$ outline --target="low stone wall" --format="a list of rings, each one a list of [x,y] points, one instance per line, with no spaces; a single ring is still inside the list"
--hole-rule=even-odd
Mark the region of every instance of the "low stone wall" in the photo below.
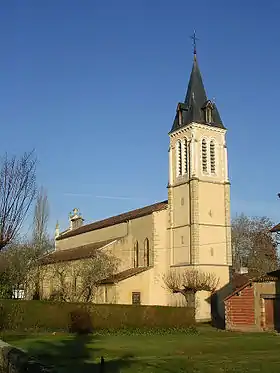
[[[23,351],[10,345],[4,341],[0,340],[0,372],[3,373],[20,373],[25,371],[28,363],[28,359],[27,354]]]
[[[38,373],[49,372],[51,371],[37,362],[28,359],[28,356],[26,352],[18,348],[12,346],[4,341],[0,340],[0,373],[25,373],[23,372]]]

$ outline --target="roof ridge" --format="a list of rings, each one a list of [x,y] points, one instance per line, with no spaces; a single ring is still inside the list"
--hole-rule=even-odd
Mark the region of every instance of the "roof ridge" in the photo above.
[[[59,250],[54,251],[40,258],[39,262],[43,265],[51,264],[59,262],[69,261],[85,259],[92,257],[97,250],[102,249],[111,244],[119,240],[124,237],[115,237],[107,240],[99,241],[67,249]]]
[[[140,217],[151,214],[151,213],[162,210],[166,208],[168,203],[168,199],[163,201],[159,202],[132,210],[123,213],[90,223],[82,226],[76,229],[65,232],[67,233],[62,234],[55,239],[57,240],[61,240],[65,238],[92,231],[98,229],[104,228],[110,226],[122,223],[128,220],[134,219]]]
[[[100,281],[100,284],[111,284],[119,282],[129,278],[136,275],[140,274],[149,270],[153,268],[149,266],[144,266],[146,267],[131,267],[116,273]]]

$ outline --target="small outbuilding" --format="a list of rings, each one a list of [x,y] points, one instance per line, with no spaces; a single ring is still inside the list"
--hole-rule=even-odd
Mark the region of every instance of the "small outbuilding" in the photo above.
[[[243,285],[237,289],[224,299],[225,309],[225,325],[227,330],[246,331],[280,330],[280,270],[268,273],[262,277],[251,279]]]

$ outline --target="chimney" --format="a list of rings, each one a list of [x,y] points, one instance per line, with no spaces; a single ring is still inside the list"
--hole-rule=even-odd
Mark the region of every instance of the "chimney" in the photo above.
[[[60,233],[60,229],[58,221],[57,222],[55,228],[55,238],[57,238],[58,237]]]
[[[237,273],[242,274],[248,274],[248,268],[246,267],[240,267],[238,271],[237,272]]]
[[[76,229],[82,226],[84,220],[79,212],[80,211],[76,208],[74,208],[72,212],[71,211],[69,215],[70,225],[70,230]]]

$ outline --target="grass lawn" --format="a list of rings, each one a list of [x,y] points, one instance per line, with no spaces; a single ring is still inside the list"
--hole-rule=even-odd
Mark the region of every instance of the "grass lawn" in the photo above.
[[[4,341],[27,350],[31,355],[47,365],[55,367],[58,373],[88,373],[100,372],[99,360],[102,355],[105,359],[104,373],[169,372],[169,373],[188,372],[260,372],[275,373],[280,371],[280,335],[260,333],[248,334],[217,331],[208,327],[202,327],[197,334],[178,332],[160,335],[146,335],[134,333],[127,335],[119,333],[114,335],[96,334],[82,337],[59,333],[55,335],[50,334],[23,334],[7,333],[0,336]]]

